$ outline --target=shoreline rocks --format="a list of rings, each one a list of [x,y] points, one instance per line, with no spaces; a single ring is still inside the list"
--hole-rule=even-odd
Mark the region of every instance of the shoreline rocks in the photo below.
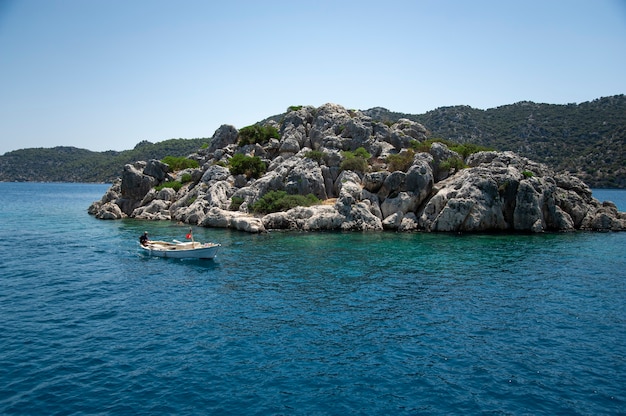
[[[357,111],[347,110],[335,104],[328,104],[319,108],[305,107],[289,112],[277,129],[281,132],[279,140],[273,138],[269,143],[237,146],[238,130],[226,124],[216,131],[209,147],[189,157],[199,162],[201,167],[172,173],[167,164],[154,160],[126,165],[122,178],[115,182],[102,198],[91,205],[88,212],[100,219],[132,218],[150,220],[171,220],[206,227],[228,228],[254,233],[272,230],[341,231],[452,232],[531,232],[588,230],[599,231],[626,231],[626,215],[609,202],[601,203],[592,197],[590,188],[577,178],[566,173],[556,173],[547,167],[510,152],[477,152],[465,158],[441,143],[435,143],[425,152],[414,152],[414,145],[426,140],[426,130],[417,123],[404,119],[390,126],[377,122]],[[270,191],[285,191],[290,194],[314,194],[323,204],[263,215],[252,214],[249,207]],[[257,180],[231,174],[225,166],[233,155],[238,153],[260,157],[268,167],[267,172]],[[359,147],[370,153],[367,172],[342,170],[342,161]],[[388,156],[402,154],[413,158],[403,170],[391,170]],[[178,190],[167,188],[157,191],[154,186],[181,178],[184,173],[193,179]],[[450,161],[462,161],[463,166],[453,165]],[[323,157],[312,158],[312,150]]]

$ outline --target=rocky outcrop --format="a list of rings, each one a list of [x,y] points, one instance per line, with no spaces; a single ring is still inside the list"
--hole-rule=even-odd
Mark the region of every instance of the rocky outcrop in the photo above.
[[[441,143],[434,143],[427,152],[414,152],[415,145],[425,140],[427,131],[420,124],[402,119],[391,125],[375,122],[364,114],[333,104],[328,104],[318,108],[304,107],[287,113],[280,124],[275,124],[281,137],[262,144],[238,146],[238,129],[224,124],[215,133],[209,147],[189,156],[200,163],[201,168],[171,173],[168,166],[155,160],[126,165],[122,178],[111,186],[101,200],[93,203],[88,212],[100,219],[117,219],[127,217],[150,220],[173,220],[200,226],[229,228],[255,233],[276,229],[313,231],[322,230],[372,231],[377,230],[443,232],[529,232],[587,230],[615,231],[626,230],[626,214],[619,212],[613,203],[601,203],[592,197],[591,190],[580,180],[566,173],[556,173],[547,167],[510,152],[478,152],[466,158],[461,166],[448,162],[464,158]],[[284,191],[289,194],[313,195],[323,203],[264,215],[252,213],[252,205],[271,191]],[[231,157],[238,153],[261,157],[268,171],[258,179],[232,174],[226,166]],[[341,162],[359,147],[371,155],[367,172],[345,170]],[[397,154],[408,156],[408,164],[401,170],[390,171],[387,157]],[[192,178],[178,189],[155,187],[184,177]]]
[[[121,199],[121,189],[122,179],[117,179],[99,201],[93,202],[88,209],[88,213],[95,216],[96,218],[109,220],[120,219],[127,217],[127,215],[123,213],[120,207],[116,202]]]

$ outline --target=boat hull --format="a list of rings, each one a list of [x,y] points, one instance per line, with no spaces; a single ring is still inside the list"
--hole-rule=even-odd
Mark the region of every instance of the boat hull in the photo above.
[[[203,244],[199,243],[170,243],[158,241],[154,241],[144,246],[140,246],[144,252],[152,256],[168,258],[185,259],[213,259],[217,254],[221,245],[214,243],[207,243]]]

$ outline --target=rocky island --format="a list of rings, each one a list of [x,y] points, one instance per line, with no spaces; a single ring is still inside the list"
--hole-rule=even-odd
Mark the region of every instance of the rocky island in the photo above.
[[[122,177],[114,182],[104,196],[89,207],[88,212],[100,219],[119,219],[128,217],[149,220],[171,220],[199,226],[229,228],[255,233],[278,229],[311,231],[332,230],[359,231],[377,230],[443,232],[531,232],[584,230],[605,231],[626,231],[626,213],[619,212],[613,203],[596,201],[586,183],[566,172],[556,172],[547,167],[511,152],[488,151],[466,145],[452,146],[440,141],[427,140],[427,130],[419,123],[404,118],[392,124],[375,120],[361,112],[333,104],[318,106],[291,107],[280,121],[269,120],[263,125],[239,129],[226,124],[217,129],[208,146],[189,156],[199,166],[175,170],[164,161],[148,160],[125,165]],[[258,206],[272,195],[299,195],[311,203],[268,212]]]

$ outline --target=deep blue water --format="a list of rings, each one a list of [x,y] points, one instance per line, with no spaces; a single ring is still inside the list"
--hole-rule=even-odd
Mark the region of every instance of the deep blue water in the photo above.
[[[173,223],[96,220],[85,212],[91,202],[101,197],[108,185],[0,183],[0,414],[66,415],[75,414],[261,414],[402,414],[589,415],[626,414],[626,233],[583,233],[524,235],[461,235],[373,233],[269,233],[264,236],[195,227],[195,240],[221,242],[222,250],[214,261],[192,261],[144,257],[137,251],[138,234],[147,229],[153,238],[183,239],[187,228]],[[626,191],[594,191],[599,200],[611,199],[626,211]]]

